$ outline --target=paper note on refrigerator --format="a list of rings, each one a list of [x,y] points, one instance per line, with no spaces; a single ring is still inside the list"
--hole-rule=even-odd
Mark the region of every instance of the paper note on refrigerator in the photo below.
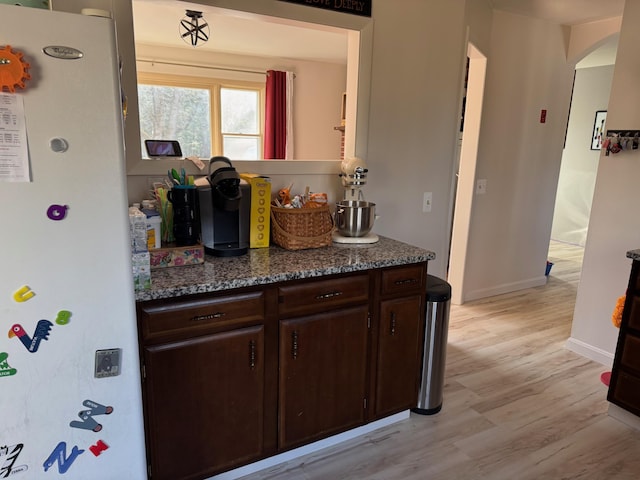
[[[0,181],[11,182],[30,182],[30,172],[26,128],[23,97],[18,94],[0,94]]]

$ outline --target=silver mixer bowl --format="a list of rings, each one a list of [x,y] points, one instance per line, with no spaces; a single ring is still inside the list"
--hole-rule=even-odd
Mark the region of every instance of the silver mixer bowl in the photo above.
[[[360,237],[366,235],[372,229],[375,219],[375,203],[363,201],[349,200],[344,200],[336,204],[335,219],[335,223],[339,233],[344,236],[349,237]]]

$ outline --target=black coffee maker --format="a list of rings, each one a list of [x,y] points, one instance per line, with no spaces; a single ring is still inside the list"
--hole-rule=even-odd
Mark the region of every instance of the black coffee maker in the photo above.
[[[210,159],[207,181],[206,185],[197,185],[200,212],[201,240],[207,253],[220,257],[239,256],[247,253],[249,246],[250,212],[250,185],[242,180],[228,158],[221,156],[217,156]]]

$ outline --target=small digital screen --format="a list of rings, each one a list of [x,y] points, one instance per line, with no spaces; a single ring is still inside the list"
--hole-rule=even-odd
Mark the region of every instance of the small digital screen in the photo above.
[[[178,141],[172,140],[145,140],[145,146],[149,157],[182,157],[182,152]]]

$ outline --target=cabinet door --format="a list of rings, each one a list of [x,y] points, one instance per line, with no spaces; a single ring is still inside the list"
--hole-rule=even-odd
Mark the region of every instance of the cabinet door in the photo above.
[[[358,306],[324,313],[280,321],[279,426],[279,448],[288,448],[312,441],[363,424],[366,392],[368,321],[368,310],[366,306]]]
[[[395,413],[416,406],[419,386],[419,375],[421,363],[422,344],[421,337],[423,320],[421,316],[421,296],[417,295],[410,297],[388,300],[381,302],[377,367],[377,375],[375,405],[375,416],[380,417]]]
[[[262,453],[263,431],[264,369],[263,353],[264,335],[262,326],[254,326],[182,341],[151,346],[144,349],[146,375],[145,390],[148,441],[152,479],[204,478],[214,473],[258,457]]]

